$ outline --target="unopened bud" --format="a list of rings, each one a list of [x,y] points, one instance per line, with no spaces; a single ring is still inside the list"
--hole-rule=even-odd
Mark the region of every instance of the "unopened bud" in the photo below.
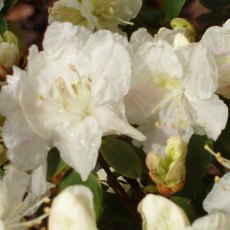
[[[186,171],[185,164],[185,159],[187,152],[187,147],[183,140],[179,136],[175,136],[168,139],[167,144],[165,150],[165,155],[162,155],[152,152],[147,155],[146,162],[147,166],[149,170],[149,174],[153,182],[155,182],[160,193],[167,196],[172,194],[182,189],[184,184]]]

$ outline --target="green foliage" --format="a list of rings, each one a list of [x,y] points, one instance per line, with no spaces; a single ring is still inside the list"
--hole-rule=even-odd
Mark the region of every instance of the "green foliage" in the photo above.
[[[103,205],[104,203],[104,208],[103,212],[99,226],[101,230],[105,230],[110,229],[109,226],[115,227],[111,229],[133,230],[140,230],[141,228],[141,223],[135,220],[133,217],[122,204],[115,194],[105,192],[104,196]]]
[[[101,184],[98,178],[98,177],[91,173],[86,181],[83,181],[78,173],[72,170],[62,179],[59,189],[59,191],[61,191],[70,186],[75,185],[84,185],[88,187],[92,192],[93,193],[94,205],[95,210],[97,219],[101,216],[102,210],[103,197]]]
[[[66,165],[62,160],[60,157],[59,151],[55,148],[54,148],[49,151],[47,159],[48,163],[47,172],[47,177],[50,178],[54,177],[55,176],[59,173],[64,169]]]
[[[169,22],[174,18],[175,18],[179,15],[182,8],[185,3],[185,0],[165,0],[164,3],[164,11],[165,19],[168,23]]]
[[[211,154],[210,154],[205,150],[204,149],[204,145],[207,144],[209,145],[213,143],[205,136],[203,136],[193,135],[191,139],[190,140],[188,147],[188,153],[186,161],[186,167],[187,173],[186,171],[187,177],[186,175],[188,181],[195,182],[201,181],[206,174],[208,169],[210,166],[213,158]]]
[[[15,7],[15,4],[19,1],[17,0],[5,0],[4,2],[4,6],[2,10],[2,11],[5,15],[14,5]]]
[[[0,12],[0,35],[4,35],[3,34],[8,28],[7,22],[2,12]]]
[[[170,198],[172,199],[171,200],[176,204],[183,209],[188,218],[191,224],[194,221],[198,216],[195,211],[191,205],[192,204],[189,204],[188,200],[185,199],[181,197],[174,196]]]
[[[140,159],[134,150],[128,144],[116,139],[112,139],[110,138],[103,141],[102,144],[101,148],[102,154],[107,163],[116,170],[116,172],[124,176],[129,178],[134,179],[138,178],[141,174],[141,170],[142,168]]]

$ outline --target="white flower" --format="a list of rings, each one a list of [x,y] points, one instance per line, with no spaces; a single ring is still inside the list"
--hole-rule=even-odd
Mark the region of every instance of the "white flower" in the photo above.
[[[224,177],[218,178],[217,176],[216,181],[212,189],[207,196],[204,201],[203,204],[204,209],[209,213],[219,211],[230,214],[230,171],[223,176]]]
[[[146,152],[153,150],[157,152],[169,136],[180,135],[187,142],[192,134],[207,135],[215,141],[226,124],[228,113],[226,105],[214,93],[217,88],[218,75],[215,60],[210,51],[206,46],[196,43],[189,43],[187,39],[181,34],[176,34],[173,41],[173,45],[159,38],[151,38],[145,30],[141,29],[132,35],[131,40],[131,45],[133,49],[131,53],[132,57],[132,66],[133,72],[131,88],[125,100],[127,111],[127,117],[131,123],[140,125],[139,129],[148,136],[144,147]]]
[[[81,185],[77,185],[73,186],[67,188],[62,192],[53,200],[49,220],[49,230],[73,230],[77,229],[82,230],[97,230],[96,223],[96,218],[93,203],[93,195],[91,191],[85,186]]]
[[[229,230],[230,222],[230,215],[228,214],[223,213],[219,212],[216,212],[209,215],[199,218],[193,222],[192,226],[183,228],[179,228],[178,230]]]
[[[171,201],[168,199],[162,196],[157,195],[149,194],[139,203],[138,208],[138,212],[141,214],[143,222],[142,223],[142,229],[145,230],[180,230],[178,229],[189,225],[189,222],[183,210]]]
[[[220,77],[219,78],[219,86],[217,92],[218,93],[229,99],[230,97],[230,82],[229,78],[230,60],[230,19],[222,26],[224,27],[215,26],[208,28],[204,34],[200,42],[208,46],[212,50],[215,55],[219,72]]]
[[[8,78],[9,85],[2,89],[0,109],[7,118],[3,131],[3,137],[10,152],[9,156],[12,161],[26,168],[42,164],[46,158],[49,146],[54,146],[58,148],[63,160],[81,174],[82,179],[86,180],[91,170],[95,167],[102,136],[109,134],[123,134],[141,140],[146,138],[126,122],[124,106],[122,99],[129,89],[130,79],[130,62],[128,53],[122,44],[125,40],[117,34],[113,34],[108,31],[99,31],[94,34],[82,27],[75,27],[68,23],[53,23],[48,27],[43,44],[45,50],[39,53],[36,46],[31,47],[26,72],[14,67],[14,75]],[[11,104],[8,103],[11,98]]]
[[[142,217],[143,222],[142,225],[144,230],[228,230],[230,222],[230,215],[222,212],[214,212],[210,214],[203,217],[196,219],[191,226],[183,210],[167,198],[157,195],[148,194],[138,205],[138,210]]]
[[[140,9],[142,4],[142,0],[93,0],[82,0],[84,1],[76,0],[60,0],[55,2],[49,13],[49,22],[58,21],[62,22],[67,21],[71,22],[76,25],[81,25],[86,27],[92,31],[100,29],[108,29],[114,31],[119,31],[118,26],[120,24],[130,24],[129,21],[137,15]]]
[[[47,201],[48,197],[42,200],[40,198],[39,202],[28,205],[29,204],[22,201],[28,190],[29,184],[31,180],[30,176],[26,173],[18,170],[11,165],[7,167],[6,173],[2,180],[0,180],[0,230],[9,230],[13,229],[22,230],[26,229],[25,227],[31,226],[40,222],[43,218],[47,217],[47,214],[43,214],[43,215],[37,218],[30,221],[25,221],[23,217],[30,215],[45,201]]]

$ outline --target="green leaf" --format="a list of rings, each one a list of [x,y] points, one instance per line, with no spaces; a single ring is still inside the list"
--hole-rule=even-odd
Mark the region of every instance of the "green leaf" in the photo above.
[[[169,22],[170,21],[174,18],[176,18],[179,14],[181,10],[181,9],[185,2],[185,0],[165,0],[164,3],[164,10],[165,20]]]
[[[186,160],[186,176],[187,180],[195,182],[202,180],[202,178],[206,175],[207,171],[211,164],[213,158],[211,154],[210,154],[205,150],[204,149],[204,145],[206,144],[210,145],[213,142],[205,136],[203,136],[193,135],[191,139],[190,140],[188,147],[188,152]]]
[[[230,0],[200,0],[200,3],[207,8],[213,10],[215,10],[223,8],[228,4],[230,3]]]
[[[50,178],[54,177],[55,176],[59,173],[64,169],[66,165],[62,160],[60,157],[59,151],[55,148],[54,148],[49,151],[47,159],[48,163],[47,172],[47,177]]]
[[[191,224],[198,216],[193,208],[188,202],[189,201],[185,199],[177,196],[173,196],[172,198],[171,196],[171,200],[176,204],[183,209],[188,218]]]
[[[134,179],[138,178],[141,174],[141,168],[142,168],[140,159],[134,150],[127,144],[119,140],[113,139],[107,139],[102,142],[101,151],[102,149],[102,154],[107,163],[116,170],[116,172],[124,176],[129,178]]]
[[[0,35],[4,35],[3,34],[8,28],[7,22],[3,14],[2,13],[1,11],[0,14]]]
[[[4,6],[2,10],[3,13],[5,14],[19,1],[17,0],[5,0],[4,2]]]
[[[80,174],[74,171],[72,171],[64,177],[60,185],[59,190],[61,191],[70,186],[75,185],[84,185],[86,186],[92,191],[93,195],[94,203],[94,207],[96,214],[98,220],[102,212],[102,199],[103,201],[102,188],[100,182],[97,177],[93,174],[91,173],[86,181],[82,181]]]

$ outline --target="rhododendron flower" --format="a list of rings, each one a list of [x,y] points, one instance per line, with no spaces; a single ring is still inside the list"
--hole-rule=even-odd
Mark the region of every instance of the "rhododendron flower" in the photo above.
[[[153,38],[143,29],[142,28],[131,36],[131,45],[133,48],[131,52],[133,65],[132,66],[133,73],[131,87],[130,91],[125,99],[127,111],[127,117],[131,123],[140,125],[139,129],[148,136],[144,147],[146,152],[153,150],[157,152],[160,150],[169,136],[180,135],[185,142],[188,142],[192,134],[207,135],[215,141],[226,124],[228,113],[226,105],[214,94],[218,85],[218,74],[215,61],[210,50],[205,45],[196,43],[189,43],[185,36],[179,33],[176,34],[171,44],[160,37]]]
[[[88,30],[82,27],[75,27],[69,23],[61,23],[55,22],[48,27],[43,44],[45,50],[39,53],[36,46],[31,47],[28,61],[27,72],[14,67],[14,75],[8,78],[9,85],[2,88],[0,109],[7,118],[3,131],[3,137],[9,150],[9,158],[23,168],[25,163],[31,167],[43,162],[47,155],[47,151],[50,146],[57,146],[63,160],[81,174],[82,179],[86,180],[91,170],[95,167],[102,136],[109,134],[124,134],[142,141],[146,138],[126,121],[124,106],[122,99],[128,91],[130,82],[130,62],[128,53],[122,44],[126,41],[117,34],[113,34],[108,31],[99,31],[93,34]],[[8,101],[9,97],[11,101],[10,106]],[[21,129],[15,131],[17,127]],[[18,114],[15,116],[16,110]]]
[[[80,185],[72,186],[67,188],[63,191],[53,200],[49,220],[49,230],[72,230],[76,229],[87,230],[97,230],[96,223],[96,217],[94,209],[93,199],[93,195],[91,191],[86,186]]]
[[[157,195],[149,194],[139,203],[138,208],[138,212],[141,214],[143,222],[142,223],[142,229],[145,230],[159,230],[157,229],[164,230],[178,230],[183,227],[189,226],[189,222],[186,215],[183,210],[171,201],[168,199],[162,196]]]
[[[49,201],[47,197],[41,200],[41,196],[39,201],[35,203],[28,203],[23,201],[24,195],[25,197],[30,182],[34,179],[26,173],[18,170],[11,165],[7,167],[6,172],[2,180],[0,180],[0,230],[17,229],[19,230],[26,229],[26,227],[31,226],[39,222],[49,214],[44,214],[38,218],[27,221],[23,217],[33,214],[36,209],[44,202]]]
[[[81,25],[91,30],[108,29],[112,31],[119,31],[118,26],[120,24],[130,24],[129,21],[137,15],[140,9],[142,4],[142,0],[131,0],[133,1],[125,0],[82,0],[84,1],[76,0],[60,0],[55,2],[49,13],[49,22],[58,21],[64,22],[68,21],[76,25]]]
[[[226,21],[223,27],[215,26],[208,28],[204,34],[200,42],[208,46],[213,52],[215,56],[219,73],[219,86],[217,92],[227,98],[230,98],[230,82],[229,78],[230,58],[230,19]]]

